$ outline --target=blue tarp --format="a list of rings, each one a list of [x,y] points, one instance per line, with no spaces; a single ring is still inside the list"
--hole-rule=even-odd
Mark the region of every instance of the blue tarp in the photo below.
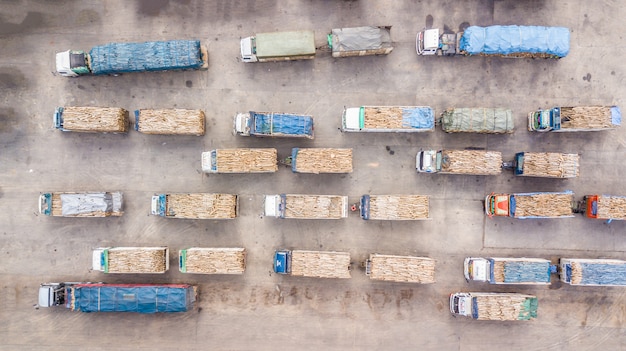
[[[617,126],[621,125],[621,112],[619,107],[617,106],[612,106],[611,109],[611,116],[612,124]]]
[[[169,312],[183,312],[187,311],[193,307],[194,296],[193,287],[188,285],[111,285],[93,284],[95,285],[79,286],[68,288],[69,292],[73,292],[74,310],[79,310],[83,312],[131,312],[146,313]]]
[[[504,55],[518,53],[542,53],[552,55],[559,57],[564,57],[568,54],[569,50],[570,33],[568,28],[560,27],[526,26],[492,26],[486,27],[470,26],[464,32],[460,40],[460,49],[472,55],[481,54],[500,54]]]
[[[172,41],[144,42],[145,43],[112,43],[100,46],[93,47],[90,52],[90,68],[93,74],[111,74],[131,72],[152,71],[187,69],[199,69],[203,64],[199,40],[174,40]]]
[[[250,112],[254,119],[254,125],[252,130],[252,134],[270,135],[273,134],[300,135],[313,135],[313,120],[311,116],[289,114],[273,113],[264,113],[254,112]]]
[[[428,107],[420,107],[412,108],[402,107],[402,124],[403,128],[428,129],[434,129],[434,113],[432,108]]]
[[[550,283],[551,278],[550,276],[550,262],[533,262],[529,261],[525,262],[519,261],[507,261],[504,265],[504,283],[515,283],[530,282],[528,283],[539,282]],[[493,270],[492,272],[492,280],[493,278]]]
[[[582,279],[580,283],[582,285],[588,284],[599,285],[619,285],[626,286],[626,264],[589,263],[579,262],[582,269]]]

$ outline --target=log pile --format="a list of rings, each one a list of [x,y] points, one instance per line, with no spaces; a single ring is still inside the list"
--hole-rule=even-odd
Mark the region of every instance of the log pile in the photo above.
[[[490,175],[496,175],[501,173],[502,167],[502,156],[500,152],[490,151],[466,150],[442,150],[442,156],[441,171],[446,173],[461,174]]]
[[[418,283],[425,284],[434,283],[435,263],[434,259],[423,257],[399,256],[375,254],[371,254],[369,258],[369,275],[370,279],[388,281]]]
[[[217,167],[218,173],[259,173],[276,172],[278,167],[277,164],[277,150],[272,148],[241,148],[237,149],[217,149]]]
[[[205,113],[201,110],[177,109],[144,109],[134,112],[138,115],[136,121],[137,125],[136,130],[143,133],[150,134],[189,135],[194,135],[201,136],[205,134]]]
[[[478,315],[478,320],[510,320],[508,321],[529,319],[534,316],[532,309],[528,310],[529,299],[536,299],[536,297],[527,295],[517,294],[494,294],[490,295],[486,295],[476,296]]]
[[[350,173],[353,171],[352,156],[352,149],[322,148],[306,148],[304,149],[298,149],[295,159],[291,161],[295,163],[295,171],[299,173],[313,173],[317,174],[322,173]]]
[[[425,195],[371,195],[369,205],[369,219],[382,220],[416,220],[429,218],[429,197]]]
[[[539,193],[535,194],[515,195],[516,204],[515,217],[558,217],[571,216],[573,212],[572,210],[573,194],[569,193]]]
[[[237,214],[237,195],[227,194],[197,193],[182,193],[178,194],[167,194],[166,203],[166,217],[197,219],[228,219],[235,218]]]
[[[63,121],[63,129],[76,132],[109,132],[116,133],[127,132],[129,124],[127,118],[128,112],[121,108],[84,107],[64,107],[62,115]]]
[[[545,153],[524,153],[523,164],[523,176],[547,177],[554,178],[574,178],[578,176],[579,172],[579,154]]]
[[[285,218],[316,219],[338,219],[346,217],[347,198],[345,196],[331,195],[286,195],[285,208]]]
[[[402,108],[400,107],[365,107],[364,129],[396,129],[409,128],[407,127],[403,127]]]
[[[613,196],[599,195],[597,201],[597,217],[603,219],[615,219],[626,220],[626,197],[622,196]]]
[[[613,128],[611,113],[611,107],[605,106],[581,106],[579,107],[561,107],[560,111],[561,117],[561,129],[596,129]]]
[[[166,263],[169,258],[167,256],[167,248],[113,248],[108,250],[108,273],[164,273],[166,270]]]
[[[330,252],[314,251],[294,250],[291,254],[291,275],[296,276],[326,278],[350,278],[350,254],[347,252]]]
[[[190,248],[186,250],[185,261],[186,273],[207,274],[243,274],[245,270],[246,260],[246,250],[243,248]]]

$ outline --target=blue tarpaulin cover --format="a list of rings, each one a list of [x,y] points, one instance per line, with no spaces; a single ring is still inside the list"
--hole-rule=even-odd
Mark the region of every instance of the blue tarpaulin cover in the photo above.
[[[507,283],[536,282],[541,282],[550,283],[550,262],[535,262],[529,261],[525,262],[521,261],[508,261],[504,263],[504,282]]]
[[[579,262],[582,270],[582,279],[579,284],[583,285],[587,284],[598,285],[626,285],[626,264],[593,263]]]
[[[313,135],[313,120],[311,116],[277,113],[270,113],[250,112],[254,119],[253,134],[259,134],[266,135],[275,134],[298,135]]]
[[[428,107],[418,107],[414,108],[406,107],[402,107],[402,124],[403,128],[430,129],[434,129],[434,113],[432,108]]]
[[[500,54],[504,55],[518,53],[543,53],[560,57],[564,57],[568,54],[569,50],[570,33],[568,28],[560,27],[526,26],[492,26],[486,27],[470,26],[464,32],[460,40],[460,49],[472,55],[481,54]]]
[[[184,312],[191,309],[195,300],[195,294],[192,286],[183,284],[144,285],[124,284],[84,284],[68,288],[68,298],[74,301],[71,309],[86,312],[131,312],[146,313],[169,312]]]
[[[133,72],[171,70],[184,69],[199,69],[203,64],[199,40],[174,40],[172,41],[164,41],[137,43],[112,43],[100,46],[93,47],[90,52],[90,69],[94,75]]]

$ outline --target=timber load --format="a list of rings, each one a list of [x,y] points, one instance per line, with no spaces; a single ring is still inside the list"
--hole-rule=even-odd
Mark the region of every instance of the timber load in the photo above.
[[[368,261],[366,263],[366,273],[371,279],[376,280],[415,283],[427,284],[434,283],[435,263],[434,259],[423,257],[401,256],[374,254],[370,254]]]
[[[312,173],[316,174],[323,173],[350,173],[353,171],[352,156],[352,149],[324,148],[293,148],[291,157],[292,171],[299,173]]]
[[[55,116],[55,127],[65,131],[82,132],[123,133],[128,131],[129,127],[129,122],[127,116],[129,112],[121,108],[97,107],[63,107],[57,109]]]
[[[579,176],[579,154],[547,153],[531,153],[525,152],[523,160],[523,173],[520,175],[529,176],[559,178],[574,178]]]
[[[291,276],[327,278],[350,278],[350,254],[347,252],[331,252],[315,251],[295,250],[291,252]]]
[[[167,257],[167,248],[153,247],[135,247],[131,248],[112,248],[106,250],[107,260],[107,264],[106,273],[162,273],[167,271],[167,261],[170,257]]]
[[[571,216],[573,213],[572,207],[573,201],[573,193],[534,193],[532,194],[514,195],[516,204],[515,211],[515,217],[564,217]]]
[[[246,263],[246,250],[243,248],[196,248],[182,249],[179,254],[179,270],[184,273],[203,274],[244,274]]]
[[[272,148],[257,148],[253,149],[249,148],[240,148],[236,149],[216,149],[216,160],[217,168],[219,173],[257,173],[276,172],[278,168],[277,163],[277,150]]]
[[[442,150],[441,172],[456,174],[496,175],[501,173],[503,160],[500,152],[492,151],[464,150]]]
[[[421,220],[429,218],[429,196],[425,195],[364,195],[361,199],[361,218],[368,220]]]
[[[179,109],[143,109],[135,111],[135,130],[147,134],[184,135],[192,135],[201,136],[205,134],[205,113],[201,110]]]
[[[237,205],[238,199],[237,195],[227,194],[199,193],[166,194],[166,208],[165,212],[167,217],[187,218],[196,219],[228,219],[235,218],[237,214]]]

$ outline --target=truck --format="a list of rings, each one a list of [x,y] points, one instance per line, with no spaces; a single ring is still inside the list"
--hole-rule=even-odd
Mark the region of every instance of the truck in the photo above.
[[[443,131],[450,133],[459,132],[479,133],[488,134],[509,134],[514,132],[514,121],[511,109],[501,108],[447,108],[442,114],[440,120]]]
[[[188,135],[203,136],[205,133],[205,116],[204,111],[200,110],[184,109],[141,109],[134,111],[135,120],[134,129],[139,132],[146,134],[177,135]]]
[[[327,278],[350,278],[350,254],[347,252],[321,251],[291,250],[276,250],[274,256],[274,263],[273,268],[275,273],[279,274],[304,277]]]
[[[179,269],[181,273],[202,274],[243,274],[246,266],[246,252],[245,248],[207,248],[194,247],[184,249],[179,251]]]
[[[121,192],[86,192],[82,193],[74,192],[50,192],[40,194],[39,199],[39,213],[47,216],[64,217],[99,217],[122,216],[123,212],[123,196]]]
[[[514,58],[544,58],[559,59],[565,57],[569,52],[570,33],[568,28],[560,27],[526,26],[509,25],[505,26],[496,25],[487,27],[471,26],[457,33],[438,29],[425,29],[417,33],[416,42],[416,51],[419,56],[472,56],[476,55],[485,56],[496,56]]]
[[[540,177],[549,178],[576,178],[579,174],[579,154],[547,153],[517,152],[513,161],[513,169],[516,176]]]
[[[171,218],[196,219],[232,219],[236,217],[238,213],[238,195],[213,193],[170,193],[168,194],[157,194],[152,196],[151,207],[151,214],[162,217]]]
[[[336,58],[343,57],[363,56],[374,55],[388,55],[393,49],[390,32],[392,26],[363,26],[359,27],[332,29],[327,38],[329,47],[332,52],[332,57]]]
[[[325,173],[350,173],[353,171],[352,156],[352,149],[326,148],[293,148],[291,155],[282,162],[291,167],[293,173],[312,173],[316,174]]]
[[[582,203],[579,207],[586,216],[588,218],[607,220],[609,222],[615,220],[626,220],[626,196],[604,195],[585,195]]]
[[[38,301],[38,307],[47,307],[64,306],[72,311],[91,312],[131,312],[151,314],[156,313],[187,312],[193,309],[196,299],[196,287],[188,284],[116,284],[81,282],[65,282],[63,283],[45,283],[40,285]]]
[[[106,133],[125,133],[129,130],[128,112],[124,109],[120,108],[102,107],[58,107],[53,116],[53,127],[64,132]]]
[[[360,216],[363,220],[422,220],[429,219],[429,196],[425,195],[363,195],[358,204]]]
[[[378,254],[373,253],[369,257],[364,263],[366,275],[373,280],[411,283],[430,284],[435,282],[434,273],[435,275],[435,260],[427,257],[402,256]]]
[[[280,194],[276,195],[264,195],[264,215],[269,217],[295,219],[340,219],[348,217],[348,197],[337,195],[311,195],[289,194]]]
[[[450,311],[455,316],[465,316],[477,320],[510,321],[525,321],[535,319],[537,316],[538,301],[536,296],[516,293],[498,293],[476,292],[458,292],[450,295]]]
[[[255,62],[268,62],[298,60],[314,59],[316,50],[314,38],[314,32],[309,30],[303,30],[301,31],[294,31],[259,33],[254,36],[247,37],[240,40],[240,45],[241,61],[246,63]]]
[[[277,171],[278,167],[277,150],[274,148],[237,148],[233,149],[216,149],[202,153],[202,171],[206,173],[272,173]]]
[[[56,70],[59,75],[67,77],[76,77],[86,75],[119,75],[123,73],[152,71],[189,70],[208,69],[208,50],[197,40],[172,40],[170,41],[157,41],[134,43],[111,43],[93,47],[88,52],[80,50],[72,50],[56,53]]]
[[[610,130],[615,129],[621,125],[621,112],[618,106],[578,106],[576,107],[556,107],[549,109],[539,109],[528,114],[528,130],[540,132],[573,132]]]
[[[573,217],[574,209],[573,193],[570,191],[562,192],[540,192],[528,193],[506,194],[498,194],[492,193],[485,198],[485,212],[489,217],[498,216],[510,217],[519,219],[536,218],[566,218]]]
[[[131,273],[136,274],[165,273],[169,268],[169,251],[168,247],[105,247],[94,249],[92,253],[92,270],[107,273]]]
[[[561,281],[574,286],[626,286],[626,261],[614,259],[589,259],[567,258],[560,258],[559,263],[559,273]]]
[[[510,258],[488,257],[467,257],[464,261],[464,276],[467,281],[484,282],[491,284],[543,285],[549,285],[551,281],[551,274],[556,272],[556,266],[551,264],[550,260],[539,258]]]
[[[473,150],[420,150],[416,156],[416,172],[423,173],[457,174],[474,175],[497,175],[501,173],[503,165],[502,156],[500,152],[493,151]]]
[[[234,118],[234,134],[242,136],[271,137],[306,138],[309,139],[314,139],[314,124],[312,116],[289,113],[261,112],[250,111],[237,113]]]
[[[426,132],[433,131],[435,123],[434,112],[431,107],[421,106],[363,106],[359,107],[344,108],[342,119],[342,124],[341,131],[346,132]]]

